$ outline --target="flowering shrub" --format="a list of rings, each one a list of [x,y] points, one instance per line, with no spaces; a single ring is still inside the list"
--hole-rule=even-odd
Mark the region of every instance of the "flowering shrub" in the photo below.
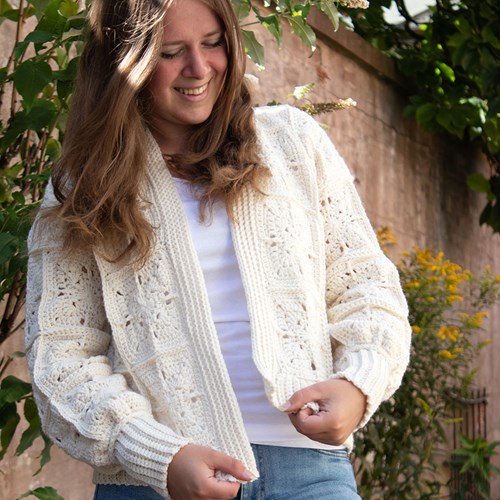
[[[494,276],[488,266],[481,275],[476,276],[446,258],[443,253],[414,247],[411,252],[404,252],[398,265],[401,281],[409,306],[409,317],[413,332],[411,361],[400,388],[392,399],[384,403],[369,423],[356,437],[356,470],[362,498],[434,498],[444,485],[437,452],[446,450],[447,442],[447,427],[451,424],[457,396],[466,396],[476,373],[474,362],[480,349],[489,343],[478,338],[489,308],[500,296],[500,276]],[[379,239],[384,249],[396,243],[392,234],[385,228],[379,231]]]

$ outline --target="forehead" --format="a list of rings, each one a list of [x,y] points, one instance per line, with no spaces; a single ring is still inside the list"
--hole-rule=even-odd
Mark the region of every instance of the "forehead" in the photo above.
[[[180,37],[198,35],[202,36],[216,31],[220,31],[224,29],[223,23],[217,14],[212,10],[208,4],[201,0],[176,0],[170,8],[166,12],[164,20],[164,39],[176,39]]]

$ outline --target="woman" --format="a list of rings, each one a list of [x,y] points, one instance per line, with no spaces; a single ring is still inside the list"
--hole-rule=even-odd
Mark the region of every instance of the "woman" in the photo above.
[[[90,11],[88,38],[82,57],[63,153],[30,236],[29,249],[26,349],[43,428],[49,437],[71,455],[94,466],[97,499],[166,498],[174,499],[257,498],[277,499],[358,498],[349,456],[353,431],[365,424],[380,403],[397,389],[408,360],[409,338],[406,306],[395,269],[380,250],[345,165],[320,127],[308,116],[288,106],[253,109],[244,76],[245,54],[230,0],[95,0]]]

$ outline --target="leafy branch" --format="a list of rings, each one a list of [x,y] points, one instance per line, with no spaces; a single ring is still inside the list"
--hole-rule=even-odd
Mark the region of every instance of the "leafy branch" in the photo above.
[[[432,132],[446,132],[478,146],[486,156],[490,166],[489,178],[478,174],[469,177],[468,184],[471,189],[486,194],[486,205],[480,217],[480,223],[489,225],[495,233],[500,231],[500,25],[497,21],[500,17],[500,3],[496,0],[438,0],[422,19],[410,17],[403,0],[371,0],[369,10],[350,12],[355,30],[375,46],[393,58],[398,68],[406,77],[411,94],[404,114],[409,117],[415,117],[425,130]],[[403,25],[394,25],[385,20],[384,9],[389,8],[394,2],[404,19]]]

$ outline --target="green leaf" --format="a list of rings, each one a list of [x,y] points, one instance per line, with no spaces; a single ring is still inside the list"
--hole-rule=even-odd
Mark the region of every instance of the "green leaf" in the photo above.
[[[25,498],[32,495],[41,500],[64,500],[64,498],[60,496],[54,488],[50,487],[40,487],[33,490],[27,492],[18,498],[18,500]]]
[[[419,106],[416,111],[416,117],[417,121],[425,127],[430,127],[436,116],[437,112],[437,108],[434,104],[430,103],[426,103],[426,104]]]
[[[299,36],[299,37],[306,46],[310,48],[313,53],[316,48],[316,36],[314,32],[310,26],[306,22],[302,17],[298,16],[287,17],[287,18],[295,34]]]
[[[455,72],[454,71],[450,66],[443,62],[438,62],[437,65],[441,72],[449,81],[454,82],[456,78],[455,76]]]
[[[433,411],[429,404],[424,399],[420,398],[417,397],[416,399],[417,401],[423,409],[426,414],[431,415],[433,414]]]
[[[45,10],[52,0],[28,0],[29,3],[32,4],[35,10],[35,16],[39,19],[41,18]]]
[[[51,102],[47,101],[37,101],[30,111],[26,116],[27,127],[32,130],[36,131],[40,131],[50,123],[56,113],[55,105]]]
[[[59,10],[60,0],[54,0],[49,2],[45,8],[39,22],[38,27],[39,30],[46,31],[52,33],[55,37],[59,37],[63,34],[67,21],[65,17],[60,14]]]
[[[25,400],[24,407],[24,415],[29,425],[29,426],[22,434],[20,442],[16,450],[16,455],[19,456],[30,447],[31,447],[35,439],[41,435],[41,425],[36,406],[34,400],[30,398]]]
[[[261,69],[263,69],[265,65],[264,56],[264,48],[257,40],[254,33],[251,31],[246,30],[242,30],[242,33],[245,45],[245,48],[248,55],[257,66]]]
[[[13,238],[8,245],[3,245],[0,249],[0,265],[7,265],[13,258],[17,253],[17,249],[16,240]],[[0,403],[0,406],[6,402],[4,401]],[[3,276],[2,281],[6,278]],[[3,236],[3,232],[1,236]]]
[[[44,441],[44,447],[40,456],[40,466],[38,470],[33,474],[35,476],[39,474],[42,470],[45,465],[50,462],[51,458],[51,453],[50,455],[52,444],[52,443],[49,438],[48,439],[42,431],[42,437]]]
[[[12,359],[24,358],[26,356],[25,353],[25,352],[20,351],[16,351],[12,353],[8,356]]]
[[[269,16],[257,16],[259,20],[270,32],[275,38],[278,44],[278,47],[281,47],[282,41],[282,29],[280,21],[277,15],[274,14]]]
[[[485,41],[493,47],[498,50],[500,50],[500,40],[495,34],[493,26],[493,22],[485,26],[481,31],[481,35]]]
[[[293,15],[293,17],[298,16],[302,17],[302,19],[306,20],[311,8],[311,4],[308,2],[303,3],[305,4],[297,3],[299,4],[294,4],[292,9]]]
[[[63,0],[60,5],[59,8],[58,12],[64,17],[69,18],[76,15],[77,14],[79,9],[79,5],[78,1],[68,0]]]
[[[0,67],[0,84],[2,84],[6,81],[8,74],[7,69],[6,67],[2,67],[1,69]]]
[[[44,101],[38,100],[33,106],[29,112],[23,110],[17,113],[2,137],[0,135],[0,149],[5,150],[16,138],[27,130],[33,130],[39,132],[45,127],[49,125],[55,116],[57,112],[55,105],[49,101]]]
[[[45,152],[51,161],[56,161],[59,157],[62,149],[61,144],[59,141],[53,138],[50,138],[47,142],[46,148]]]
[[[4,177],[12,181],[13,181],[17,178],[19,174],[23,169],[23,164],[21,163],[17,163],[13,165],[4,169],[2,173]]]
[[[25,205],[26,203],[26,199],[22,193],[20,192],[15,191],[13,192],[12,193],[12,197],[15,202],[21,205]]]
[[[7,1],[3,0],[0,4],[0,16],[14,22],[18,22],[19,20],[19,16],[20,12],[19,9],[13,9]]]
[[[17,62],[21,57],[22,57],[26,50],[29,45],[29,41],[24,40],[24,41],[19,42],[16,46],[14,50],[14,55]]]
[[[2,380],[0,387],[0,406],[6,403],[11,403],[16,402],[32,392],[32,388],[30,384],[12,375],[9,375]],[[4,244],[5,246],[6,233],[0,233],[0,238],[4,236]],[[0,246],[1,244],[1,238],[0,240]]]
[[[56,80],[62,81],[73,82],[76,75],[79,61],[79,57],[75,57],[69,61],[65,67],[59,70],[54,71],[53,75]]]
[[[335,0],[320,0],[319,7],[321,11],[327,15],[331,22],[333,27],[334,31],[337,31],[339,27],[339,14],[338,10],[336,6]]]
[[[27,60],[20,65],[14,74],[13,80],[16,87],[19,92],[23,97],[25,101],[25,105],[29,108],[33,102],[37,94],[41,92],[44,87],[52,80],[52,69],[48,63],[41,61],[36,62],[32,60]]]
[[[63,33],[61,40],[61,42],[75,41],[83,39],[82,38],[82,32],[81,28],[75,29],[77,28],[71,28]]]
[[[45,43],[53,39],[53,35],[50,33],[43,31],[42,31],[37,30],[30,33],[25,37],[25,41],[36,43]]]
[[[237,16],[239,21],[241,21],[246,18],[249,14],[251,10],[251,4],[250,0],[232,0],[233,7]]]
[[[485,193],[491,193],[491,188],[489,182],[483,175],[479,173],[468,175],[467,180],[467,184],[473,191]]]
[[[5,420],[1,428],[0,441],[1,446],[0,453],[0,461],[4,457],[11,443],[18,425],[20,421],[19,415],[17,414],[16,405],[13,403],[7,406],[2,406],[2,413],[5,413],[2,416],[2,421]]]
[[[13,9],[12,5],[6,0],[0,0],[0,16],[3,16],[5,13],[6,12]]]

